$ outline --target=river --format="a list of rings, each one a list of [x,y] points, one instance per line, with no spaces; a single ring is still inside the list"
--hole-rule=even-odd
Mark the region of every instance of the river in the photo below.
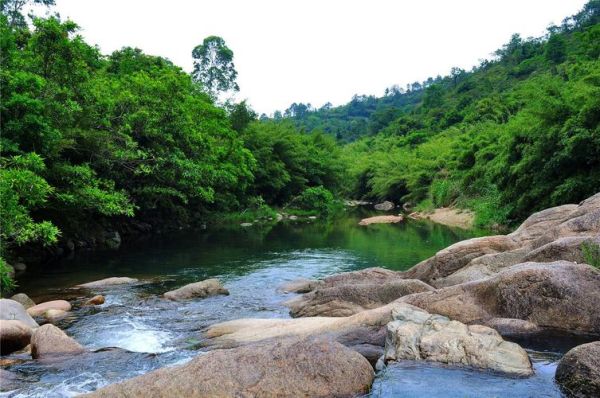
[[[404,270],[452,243],[475,236],[476,232],[466,232],[424,222],[409,221],[404,224],[357,226],[361,214],[354,212],[332,221],[303,221],[266,226],[225,228],[170,234],[129,244],[116,251],[82,253],[55,263],[30,268],[18,278],[19,291],[26,293],[36,301],[65,298],[75,303],[72,316],[57,325],[93,352],[58,362],[43,362],[27,360],[8,368],[27,381],[20,390],[0,394],[4,397],[65,397],[79,394],[165,366],[182,363],[201,353],[202,330],[216,322],[245,317],[290,317],[281,302],[291,297],[277,290],[282,283],[299,278],[317,278],[335,273],[379,266],[396,270]],[[536,373],[528,379],[509,378],[491,373],[409,361],[393,364],[377,375],[371,397],[502,397],[507,396],[555,397],[562,396],[553,381],[557,360],[564,351],[577,342],[560,344],[554,343],[523,342],[533,361]],[[184,302],[171,302],[160,298],[162,293],[185,284],[210,277],[218,277],[232,294]],[[97,290],[106,296],[106,303],[97,307],[81,307],[82,292],[71,289],[74,285],[110,276],[130,276],[144,281],[138,285]]]

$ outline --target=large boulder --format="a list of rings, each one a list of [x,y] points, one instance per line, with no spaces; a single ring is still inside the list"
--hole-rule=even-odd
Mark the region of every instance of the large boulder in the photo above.
[[[47,302],[41,303],[27,309],[27,313],[33,317],[42,315],[50,310],[58,310],[66,312],[71,310],[71,305],[68,301],[62,300],[54,300]]]
[[[131,398],[164,397],[316,397],[350,397],[364,394],[369,391],[374,375],[370,365],[363,357],[335,342],[324,340],[305,340],[287,340],[257,344],[229,350],[216,350],[197,357],[185,365],[160,369],[121,383],[110,385],[85,396],[92,398],[126,396]]]
[[[574,348],[567,352],[559,362],[555,377],[557,382],[568,396],[573,397],[600,397],[600,341],[590,343],[581,345]]]
[[[527,353],[517,344],[505,341],[496,331],[488,327],[480,325],[473,325],[469,326],[440,315],[434,315],[410,305],[403,305],[393,309],[392,314],[394,321],[388,323],[384,358],[385,362],[403,359],[433,361],[456,365],[464,365],[481,369],[487,369],[517,376],[528,376],[534,373]]]
[[[99,288],[104,288],[113,286],[118,285],[122,285],[131,284],[139,282],[139,280],[134,278],[124,277],[111,277],[107,278],[82,284],[76,286],[78,287],[90,289]]]
[[[203,281],[189,284],[175,290],[164,293],[164,297],[170,300],[175,300],[173,301],[195,298],[203,298],[216,295],[228,295],[229,291],[223,287],[221,283],[216,279],[209,279]]]
[[[430,258],[423,261],[403,274],[407,278],[416,278],[438,288],[450,286],[491,277],[508,267],[528,261],[545,262],[560,260],[576,262],[584,262],[581,244],[587,241],[600,245],[600,192],[577,205],[564,205],[548,209],[535,213],[525,220],[517,230],[507,235],[490,236],[462,241],[443,249]]]
[[[597,299],[600,295],[600,272],[587,264],[579,264],[563,261],[547,263],[525,263],[512,266],[489,278],[447,287],[433,291],[413,294],[399,299],[432,313],[440,314],[465,323],[485,323],[495,318],[507,318],[524,320],[523,327],[531,328],[532,324],[542,328],[548,328],[577,333],[600,334],[600,313],[597,306]]]
[[[7,320],[18,320],[22,322],[26,325],[31,328],[36,328],[39,326],[32,317],[28,314],[26,310],[21,303],[8,299],[0,299],[0,319]]]
[[[213,348],[230,348],[255,343],[260,341],[277,340],[288,337],[310,337],[327,336],[362,354],[373,363],[382,355],[385,341],[385,327],[392,319],[392,308],[403,303],[394,302],[375,309],[363,311],[348,317],[313,317],[290,319],[240,319],[221,323],[210,326],[205,333],[206,338],[202,345]]]
[[[7,355],[11,353],[22,349],[27,346],[30,342],[32,330],[29,326],[18,320],[0,320],[0,355]]]
[[[79,354],[85,352],[85,348],[78,343],[72,338],[68,336],[61,330],[55,326],[50,324],[45,324],[37,329],[33,334],[31,338],[31,354],[34,359],[45,359]]]
[[[349,316],[365,310],[379,307],[389,303],[403,296],[415,293],[434,290],[432,287],[419,280],[411,279],[400,279],[378,284],[370,283],[348,284],[322,288],[295,298],[285,303],[290,309],[290,314],[294,317],[324,316],[333,317],[340,317]]]
[[[36,303],[24,293],[18,293],[9,298],[15,301],[21,303],[25,309],[27,309],[31,307],[36,305]]]

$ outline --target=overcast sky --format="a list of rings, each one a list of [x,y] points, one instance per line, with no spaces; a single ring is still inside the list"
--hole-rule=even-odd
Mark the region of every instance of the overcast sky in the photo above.
[[[402,86],[432,76],[447,74],[452,66],[469,69],[509,40],[512,33],[519,33],[524,37],[542,35],[551,23],[560,24],[563,18],[577,12],[587,0],[328,0],[252,0],[217,0],[207,1],[161,0],[57,0],[54,10],[78,23],[86,40],[99,46],[103,53],[109,53],[124,46],[138,47],[150,54],[164,56],[189,72],[192,67],[191,50],[208,35],[221,35],[234,53],[240,88],[239,100],[246,98],[257,111],[271,114],[275,109],[283,110],[293,102],[304,102],[319,106],[329,101],[336,105],[349,101],[353,94],[367,94],[382,95],[385,88],[395,84]]]

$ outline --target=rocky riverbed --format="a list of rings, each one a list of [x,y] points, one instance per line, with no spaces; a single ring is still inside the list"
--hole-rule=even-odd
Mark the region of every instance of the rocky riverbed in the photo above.
[[[278,291],[293,317],[245,318],[210,323],[196,331],[201,355],[188,351],[183,363],[98,389],[92,396],[181,396],[353,396],[367,393],[371,389],[393,395],[403,390],[388,378],[403,380],[398,368],[410,373],[411,366],[440,375],[450,374],[493,380],[482,391],[504,380],[523,380],[512,384],[536,386],[520,392],[531,393],[543,385],[552,384],[554,368],[542,365],[549,357],[541,355],[526,342],[550,335],[550,346],[557,342],[553,336],[568,336],[585,341],[597,340],[600,335],[600,311],[596,302],[600,296],[600,274],[583,248],[600,242],[600,198],[598,194],[581,203],[549,209],[533,215],[511,234],[470,239],[451,245],[406,271],[375,268],[339,273],[316,279],[308,278],[284,285]],[[209,309],[221,308],[240,285],[212,280],[157,291],[155,281],[113,279],[80,284],[89,294],[86,300],[53,300],[33,305],[22,296],[0,302],[2,350],[3,361],[17,361],[4,369],[2,389],[10,390],[28,382],[20,377],[18,363],[33,358],[59,368],[98,358],[115,357],[115,362],[141,359],[121,350],[92,350],[80,343],[51,323],[56,315],[68,316],[72,312],[96,306],[88,300],[102,291],[110,297],[112,289],[130,290],[141,283],[155,286],[150,302],[164,312],[201,308],[205,299]],[[566,396],[598,396],[598,360],[592,353],[597,351],[597,343],[570,350],[560,363],[556,378]],[[149,365],[142,373],[160,367],[162,361],[145,358]],[[407,396],[417,396],[409,382],[406,386]],[[549,397],[562,394],[549,388]],[[57,326],[68,325],[61,317]]]

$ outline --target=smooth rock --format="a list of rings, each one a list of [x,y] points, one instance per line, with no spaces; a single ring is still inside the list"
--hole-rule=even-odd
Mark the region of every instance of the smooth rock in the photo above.
[[[65,312],[71,310],[71,305],[68,301],[62,300],[56,300],[52,301],[41,303],[27,309],[27,313],[33,317],[37,316],[41,316],[49,310],[60,310]]]
[[[175,290],[164,293],[164,297],[170,300],[181,300],[195,298],[203,298],[216,295],[228,295],[229,291],[223,287],[221,283],[216,279],[209,279],[203,281],[189,284]]]
[[[249,227],[253,226],[253,223],[245,222],[246,223],[241,223],[240,226],[243,227]]]
[[[332,317],[340,317],[349,316],[365,310],[380,307],[406,295],[421,292],[435,290],[420,280],[410,279],[396,280],[379,284],[372,283],[368,284],[350,284],[321,288],[293,299],[284,304],[290,308],[290,315],[294,317],[325,316]]]
[[[84,305],[89,306],[100,305],[104,304],[105,300],[104,296],[102,295],[96,295],[85,302]]]
[[[436,314],[432,314],[410,305],[394,307],[392,314],[394,321],[388,323],[384,358],[385,362],[394,361],[403,359],[432,361],[456,365],[463,365],[481,369],[487,369],[517,376],[528,376],[534,373],[527,353],[517,344],[505,341],[496,331],[488,327],[480,325],[467,325]]]
[[[359,222],[360,227],[361,226],[365,226],[373,224],[385,224],[398,223],[403,221],[404,220],[403,216],[399,215],[397,216],[391,215],[387,215],[389,216],[376,216],[363,219]]]
[[[14,295],[13,295],[10,299],[15,301],[21,303],[25,309],[27,309],[31,307],[36,305],[36,303],[24,293],[19,293]]]
[[[535,324],[531,322],[525,320],[509,318],[492,318],[492,319],[485,321],[485,325],[490,327],[494,329],[498,332],[503,336],[510,336],[528,334],[534,334],[540,332],[541,328]]]
[[[433,313],[440,314],[465,323],[485,323],[493,318],[508,318],[524,320],[527,330],[533,324],[539,327],[560,330],[573,333],[600,334],[600,314],[597,303],[600,296],[600,271],[586,264],[578,264],[562,261],[547,263],[525,263],[512,266],[487,279],[447,287],[433,291],[412,294],[398,299]]]
[[[31,351],[33,359],[42,359],[66,356],[79,354],[85,352],[85,348],[67,335],[61,330],[55,326],[50,324],[46,324],[36,329],[31,338]]]
[[[0,299],[0,319],[7,320],[18,320],[22,322],[26,325],[31,328],[36,328],[39,326],[32,317],[28,314],[26,310],[22,304],[13,300],[7,299]]]
[[[78,287],[91,289],[96,288],[101,288],[119,285],[131,284],[139,282],[139,280],[134,278],[124,277],[110,277],[103,279],[78,285],[76,286]]]
[[[284,293],[305,293],[309,292],[313,290],[319,286],[323,285],[323,282],[321,281],[306,279],[303,278],[289,282],[288,282],[280,286],[278,290]]]
[[[368,392],[374,377],[372,367],[363,357],[335,342],[323,340],[288,340],[251,345],[229,350],[216,350],[197,357],[185,365],[163,368],[117,384],[110,385],[85,396],[91,398],[126,396],[130,398],[186,397],[190,398],[223,397],[348,397],[361,395]]]
[[[32,333],[32,330],[29,326],[22,322],[17,320],[0,320],[0,355],[7,355],[22,349],[28,345],[30,341]]]
[[[591,343],[581,345],[574,348],[567,352],[559,362],[556,372],[555,379],[565,393],[570,397],[600,397],[600,341],[596,341]]]
[[[49,322],[52,323],[56,323],[64,319],[68,316],[69,316],[69,312],[59,309],[49,309],[43,314],[45,319]]]
[[[395,204],[393,202],[389,201],[384,201],[384,202],[377,204],[374,205],[375,210],[384,211],[389,211],[395,208]]]

